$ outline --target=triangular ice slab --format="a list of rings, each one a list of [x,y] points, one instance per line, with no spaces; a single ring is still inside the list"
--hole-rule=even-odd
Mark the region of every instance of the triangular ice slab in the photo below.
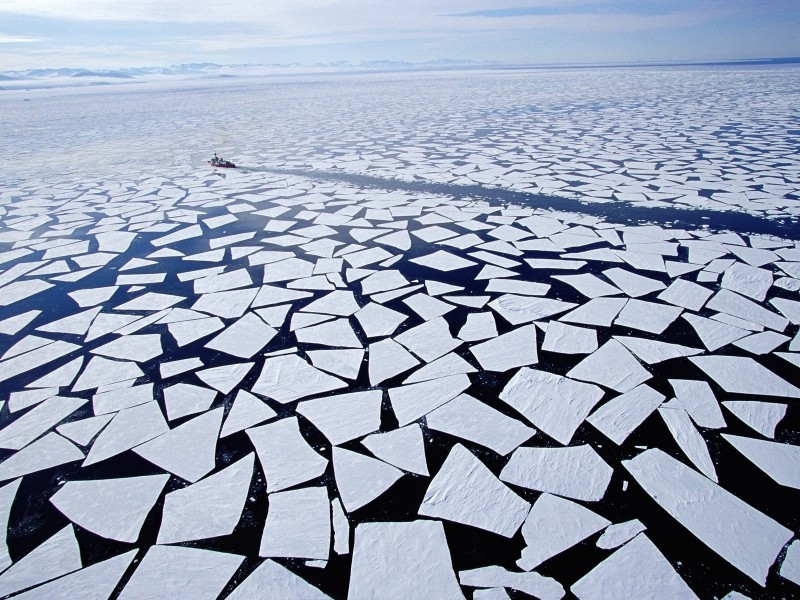
[[[114,479],[69,481],[50,499],[51,503],[72,522],[102,537],[122,542],[135,543],[138,539],[141,528],[147,516],[157,500],[168,480],[170,475],[153,475],[149,476]]]
[[[404,474],[400,470],[383,462],[364,455],[334,446],[333,451],[333,465],[337,488],[345,508],[349,514],[369,503],[382,494],[398,480]]]
[[[422,432],[418,424],[413,424],[384,433],[373,434],[365,438],[362,443],[374,456],[388,463],[406,471],[428,476],[428,471]]]
[[[135,549],[128,552],[92,565],[18,595],[14,597],[21,600],[37,600],[44,598],[51,600],[71,600],[78,598],[85,600],[106,600],[112,596],[114,590],[134,559],[137,552]]]
[[[194,482],[213,470],[215,466],[216,441],[219,433],[224,409],[220,407],[193,419],[134,449],[135,452],[147,460],[187,481]]]
[[[333,444],[340,444],[380,429],[382,396],[382,390],[372,390],[331,396],[299,403],[295,411],[310,420],[328,439]]]
[[[429,485],[419,510],[420,515],[456,522],[486,530],[508,538],[512,537],[520,528],[530,509],[530,504],[524,500],[497,479],[487,467],[461,444],[455,444],[444,463]]]
[[[301,578],[273,560],[267,559],[240,584],[226,599],[231,600],[260,600],[264,598],[282,598],[286,599],[293,598],[308,600],[331,600],[328,596]]]
[[[188,547],[155,545],[151,547],[118,597],[122,600],[171,600],[177,598],[217,598],[245,558],[238,555]]]
[[[80,552],[72,525],[68,525],[8,568],[0,577],[0,596],[4,596],[77,570],[82,567]]]
[[[528,546],[522,550],[521,558],[517,562],[518,566],[527,571],[532,570],[548,559],[568,549],[588,537],[610,525],[609,521],[590,510],[574,502],[546,493],[537,499],[522,527],[522,533]]]
[[[166,495],[157,543],[164,544],[212,538],[231,534],[240,520],[252,479],[255,455],[251,453],[221,471],[185,488],[177,490]]]
[[[233,434],[275,417],[277,413],[264,402],[252,394],[244,390],[239,390],[235,398],[221,431],[220,437],[222,438]]]
[[[632,598],[644,598],[680,600],[698,600],[696,596],[652,542],[642,533],[598,565],[571,587],[571,591],[580,600],[596,600]]]

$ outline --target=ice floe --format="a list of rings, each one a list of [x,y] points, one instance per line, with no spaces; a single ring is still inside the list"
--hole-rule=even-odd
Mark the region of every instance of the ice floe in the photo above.
[[[427,415],[426,422],[428,428],[444,432],[464,440],[468,440],[489,448],[501,455],[506,455],[536,434],[536,430],[496,410],[467,394],[461,394]]]
[[[311,448],[300,433],[297,417],[281,419],[272,423],[248,429],[246,431],[257,453],[267,480],[267,489],[270,493],[282,490],[318,477],[327,469],[328,461]]]
[[[696,596],[653,543],[644,534],[640,534],[593,569],[586,575],[570,587],[570,591],[580,600],[622,599],[627,598],[663,598],[697,600]]]
[[[543,492],[535,502],[522,527],[522,535],[528,545],[523,549],[517,565],[524,570],[529,571],[535,568],[550,558],[570,548],[576,544],[610,525],[609,521],[590,510],[574,502]]]
[[[568,448],[541,448],[521,447],[514,451],[500,475],[501,480],[514,485],[584,501],[598,501],[602,499],[609,484],[614,470],[587,444]]]
[[[212,538],[231,534],[240,520],[250,486],[255,458],[252,453],[222,470],[198,482],[181,489],[168,493],[165,498],[162,518],[157,540],[158,545]]]
[[[325,560],[329,558],[331,531],[331,510],[326,487],[307,487],[294,490],[269,494],[269,508],[258,554],[263,557],[287,557]]]
[[[551,437],[563,444],[568,444],[576,431],[592,409],[602,399],[604,393],[599,387],[536,369],[522,368],[514,375],[499,395],[500,399],[519,412],[535,426]]]
[[[507,487],[473,454],[462,445],[456,443],[442,466],[429,485],[419,509],[420,515],[461,523],[489,531],[508,538],[512,537],[519,529],[529,512],[531,505]]]
[[[169,475],[152,475],[148,476],[113,479],[78,481],[70,481],[60,488],[58,492],[50,498],[50,502],[72,522],[102,537],[133,544],[138,540],[140,532],[146,518],[158,499],[169,478]]]
[[[460,599],[464,598],[452,567],[449,549],[442,524],[438,521],[416,520],[418,521],[390,523],[384,522],[364,523],[356,526],[348,597],[355,598],[377,597],[399,599],[417,597]]]
[[[659,449],[649,449],[635,458],[622,463],[642,488],[670,515],[716,553],[763,587],[766,583],[767,573],[782,548],[792,536],[792,532],[703,476],[670,457]]]
[[[118,597],[125,600],[152,599],[165,600],[183,595],[199,598],[217,597],[244,560],[244,556],[189,547],[153,545],[149,549]]]

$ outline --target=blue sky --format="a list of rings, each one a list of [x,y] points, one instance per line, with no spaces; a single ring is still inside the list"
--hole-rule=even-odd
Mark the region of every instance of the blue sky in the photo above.
[[[0,70],[17,70],[40,67],[110,68],[132,66],[164,66],[186,62],[315,64],[319,62],[376,60],[421,61],[451,59],[529,64],[704,60],[800,56],[800,0],[488,0],[231,0],[212,2],[189,0],[0,0]]]

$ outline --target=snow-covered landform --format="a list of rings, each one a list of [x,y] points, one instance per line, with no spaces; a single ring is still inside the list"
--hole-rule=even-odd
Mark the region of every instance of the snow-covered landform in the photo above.
[[[800,495],[800,262],[797,67],[430,73],[280,79],[0,92],[5,167],[0,204],[0,597],[41,598],[565,598],[780,598],[800,595]],[[215,150],[237,162],[238,170],[214,170],[203,162]]]

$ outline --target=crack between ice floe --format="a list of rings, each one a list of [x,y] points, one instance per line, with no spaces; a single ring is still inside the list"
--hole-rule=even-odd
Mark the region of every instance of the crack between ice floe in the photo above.
[[[636,206],[625,202],[614,202],[594,203],[576,198],[539,194],[475,185],[465,185],[383,178],[368,175],[307,169],[292,169],[241,165],[240,169],[245,172],[251,171],[300,176],[318,180],[342,181],[365,187],[446,195],[462,200],[466,199],[486,201],[495,204],[507,205],[511,204],[523,207],[573,212],[604,218],[623,225],[650,223],[665,225],[676,228],[727,230],[742,234],[763,234],[789,238],[795,237],[798,225],[795,218],[769,218],[742,212],[724,212],[677,205],[673,208]]]

